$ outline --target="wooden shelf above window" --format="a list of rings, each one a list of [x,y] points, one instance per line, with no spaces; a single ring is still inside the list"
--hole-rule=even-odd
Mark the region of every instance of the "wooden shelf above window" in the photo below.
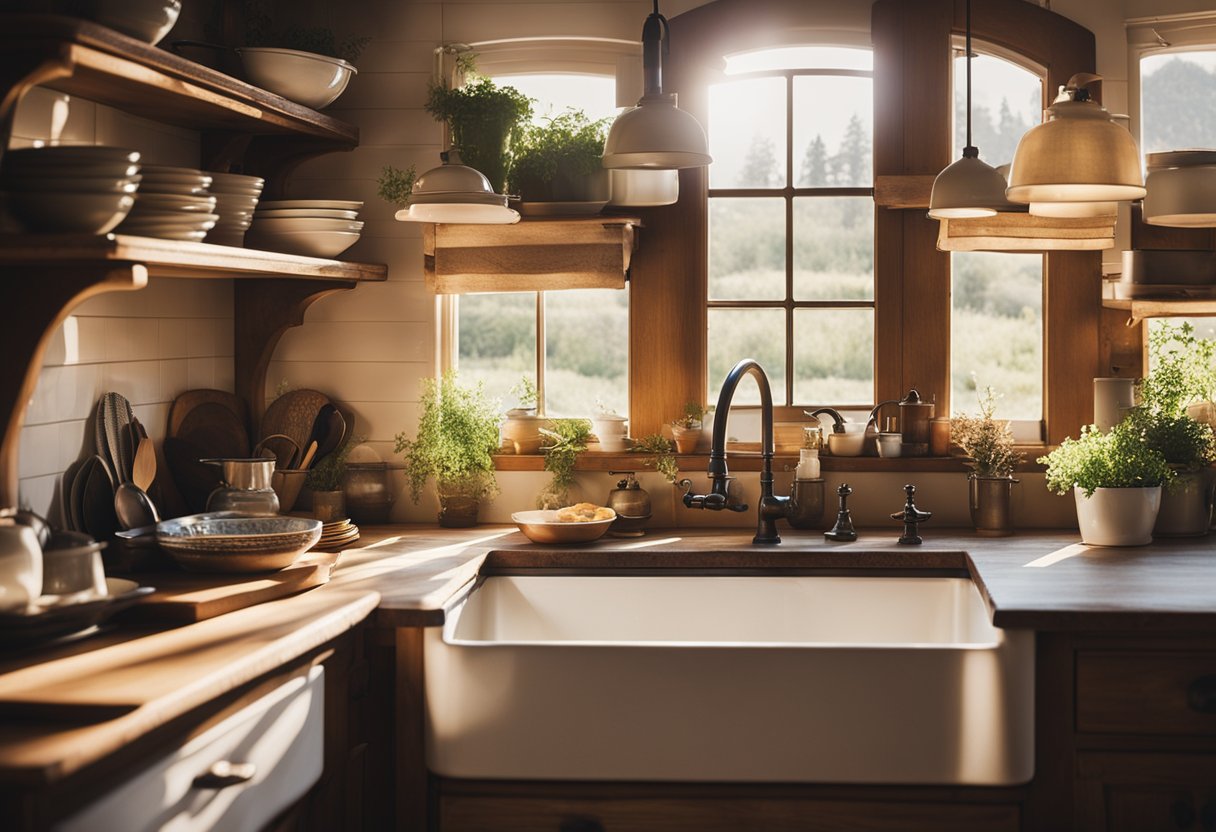
[[[526,219],[515,225],[427,224],[424,228],[424,268],[427,287],[437,294],[457,294],[479,292],[509,292],[599,288],[623,289],[636,243],[636,230],[641,224],[638,218],[621,216],[596,216],[540,219]]]
[[[1005,252],[1080,251],[1096,251],[1114,248],[1115,215],[1087,218],[1050,218],[1010,212],[989,217],[941,220],[936,248],[942,251],[1001,251]]]
[[[1173,300],[1143,298],[1139,299],[1103,299],[1103,308],[1126,311],[1133,322],[1148,318],[1165,317],[1216,316],[1216,299],[1171,299]]]

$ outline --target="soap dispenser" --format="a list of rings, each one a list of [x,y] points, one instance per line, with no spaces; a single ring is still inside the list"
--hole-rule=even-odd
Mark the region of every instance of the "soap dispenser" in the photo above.
[[[615,488],[609,492],[606,505],[617,513],[617,518],[610,528],[608,534],[615,537],[640,537],[644,535],[644,528],[651,517],[651,500],[649,494],[640,487],[634,472],[608,472],[614,476],[622,476]]]

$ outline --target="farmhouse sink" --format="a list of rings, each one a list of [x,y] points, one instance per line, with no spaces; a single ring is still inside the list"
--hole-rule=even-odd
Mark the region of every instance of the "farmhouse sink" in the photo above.
[[[466,778],[1003,785],[1027,782],[1033,773],[1033,632],[995,629],[976,587],[964,577],[904,577],[693,575],[687,576],[537,575],[488,577],[473,586],[450,611],[444,626],[426,631],[425,660],[428,765],[438,775]]]

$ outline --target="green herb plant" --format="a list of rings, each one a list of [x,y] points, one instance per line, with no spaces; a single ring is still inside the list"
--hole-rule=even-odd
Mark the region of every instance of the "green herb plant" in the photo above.
[[[551,441],[544,449],[544,469],[552,474],[551,480],[537,498],[537,508],[548,509],[559,508],[569,504],[569,490],[575,483],[574,468],[578,455],[586,451],[591,432],[591,425],[588,420],[579,418],[561,418],[551,420],[551,428],[541,428],[540,432]]]
[[[517,383],[510,388],[509,392],[515,396],[518,404],[516,409],[525,410],[535,410],[538,404],[539,392],[537,386],[530,376],[523,375]]]
[[[449,371],[438,381],[429,378],[422,381],[421,414],[416,437],[411,442],[403,432],[396,435],[395,452],[403,455],[413,500],[417,502],[428,479],[434,477],[440,498],[459,495],[479,500],[494,498],[499,490],[494,474],[493,454],[499,446],[499,404],[487,396],[482,383],[470,388],[459,384],[456,373]]]
[[[545,124],[526,126],[520,133],[519,141],[512,146],[512,160],[508,182],[511,193],[519,195],[524,201],[544,201],[561,199],[559,192],[564,183],[573,182],[601,170],[603,149],[610,118],[592,121],[580,110],[569,110],[547,119]]]
[[[1124,420],[1127,430],[1135,432],[1147,447],[1159,453],[1168,464],[1179,470],[1197,471],[1216,461],[1216,436],[1209,425],[1199,422],[1184,414],[1173,416],[1141,406],[1132,410]]]
[[[391,165],[383,166],[381,174],[377,181],[378,188],[377,193],[385,201],[402,209],[407,207],[416,175],[416,166],[412,165],[408,168],[403,170]]]
[[[673,426],[685,429],[693,429],[701,427],[707,409],[701,403],[689,401],[684,406],[684,412],[682,416],[673,421]]]
[[[297,26],[277,27],[265,0],[245,0],[243,12],[246,45],[252,47],[270,47],[291,49],[338,58],[354,64],[371,41],[371,37],[353,37],[340,42],[332,30],[324,27],[305,27]]]
[[[458,151],[462,163],[485,175],[496,193],[504,193],[511,156],[511,149],[532,114],[532,100],[511,86],[497,86],[489,77],[476,77],[456,89],[437,84],[430,85],[426,111],[449,127],[453,148]]]
[[[1142,404],[1150,410],[1168,416],[1184,415],[1187,406],[1195,402],[1216,400],[1216,340],[1197,337],[1191,324],[1185,322],[1178,327],[1163,321],[1151,331],[1149,338],[1149,354],[1152,371],[1140,384],[1139,393]]]
[[[977,396],[980,415],[973,417],[963,413],[951,419],[951,436],[972,460],[969,464],[977,477],[1006,478],[1011,477],[1017,464],[1022,458],[1022,454],[1014,450],[1014,438],[1008,421],[997,421],[994,416],[998,396],[990,385]]]
[[[656,432],[636,440],[631,448],[631,452],[648,455],[652,457],[644,462],[648,467],[652,467],[670,483],[675,484],[679,476],[679,470],[677,460],[674,454],[675,448],[673,441]]]
[[[1079,439],[1067,438],[1054,450],[1037,461],[1047,466],[1046,481],[1048,489],[1057,494],[1064,494],[1076,486],[1090,498],[1097,488],[1128,488],[1161,486],[1170,482],[1174,475],[1161,452],[1147,445],[1141,431],[1129,420],[1125,420],[1104,434],[1092,426],[1083,427]]]
[[[337,491],[343,488],[346,469],[346,461],[352,449],[365,440],[349,436],[342,446],[319,460],[309,470],[305,479],[305,486],[314,492]]]

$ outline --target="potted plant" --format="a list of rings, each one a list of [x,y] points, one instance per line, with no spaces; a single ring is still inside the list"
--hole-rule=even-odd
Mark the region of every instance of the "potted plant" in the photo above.
[[[510,390],[517,398],[517,406],[508,410],[501,431],[503,448],[518,454],[534,454],[539,452],[545,440],[540,430],[548,423],[548,418],[537,415],[538,403],[538,390],[531,378],[525,375]]]
[[[1193,325],[1185,322],[1176,327],[1167,322],[1161,322],[1150,331],[1148,352],[1152,371],[1140,384],[1139,394],[1142,402],[1167,414],[1180,414],[1184,412],[1216,429],[1216,344],[1216,340],[1196,337]]]
[[[1006,536],[1011,534],[1010,510],[1012,485],[1018,482],[1012,475],[1022,455],[1013,449],[1014,439],[1008,421],[999,421],[994,418],[997,397],[992,387],[988,386],[978,397],[979,415],[975,417],[964,414],[954,417],[950,424],[951,434],[969,458],[972,472],[969,476],[969,503],[972,520],[978,534],[982,536]]]
[[[381,175],[377,181],[378,188],[377,193],[382,199],[400,209],[408,207],[410,194],[417,175],[415,164],[404,170],[387,164],[382,169]]]
[[[510,148],[531,115],[531,100],[513,87],[496,85],[489,77],[477,77],[456,88],[434,84],[430,87],[426,108],[427,112],[448,126],[452,145],[458,152],[462,163],[485,175],[496,193],[504,193],[510,160]]]
[[[512,160],[508,182],[511,192],[521,198],[521,214],[551,214],[569,211],[585,213],[592,207],[596,213],[608,201],[610,194],[608,171],[602,167],[602,157],[609,119],[591,121],[581,110],[570,110],[547,119],[545,124],[528,126],[522,130],[519,141],[512,147]],[[544,203],[570,203],[565,206],[548,206]]]
[[[324,523],[334,522],[346,518],[345,494],[343,487],[346,470],[346,460],[355,443],[352,436],[340,447],[316,462],[308,471],[304,485],[312,494],[312,515]]]
[[[488,398],[481,383],[470,389],[459,384],[455,373],[448,371],[440,380],[424,379],[421,400],[421,414],[415,439],[411,441],[402,432],[396,436],[395,451],[403,455],[413,499],[416,504],[428,479],[434,478],[440,503],[439,524],[446,527],[468,527],[476,524],[480,502],[495,497],[499,490],[494,474],[493,453],[497,450],[499,441],[499,418],[497,404]]]
[[[571,490],[575,485],[574,468],[578,455],[585,451],[591,434],[591,426],[589,420],[576,418],[553,419],[550,428],[542,428],[541,432],[548,438],[549,444],[544,448],[545,454],[544,469],[552,474],[551,481],[537,497],[537,507],[541,509],[557,509],[578,501],[571,497]]]
[[[1060,495],[1073,490],[1083,544],[1103,546],[1135,546],[1149,543],[1160,506],[1162,486],[1171,480],[1173,473],[1161,453],[1147,445],[1131,421],[1124,421],[1105,434],[1090,426],[1083,428],[1078,439],[1066,438],[1061,445],[1037,461],[1047,465],[1046,481],[1048,489]]]
[[[1216,436],[1208,425],[1197,421],[1186,415],[1169,415],[1143,404],[1131,411],[1125,420],[1126,429],[1137,433],[1146,446],[1158,452],[1174,472],[1172,480],[1162,494],[1161,507],[1152,533],[1157,537],[1201,536],[1208,533],[1212,514],[1212,479],[1208,468],[1216,458]]]
[[[684,412],[681,417],[672,422],[672,430],[677,452],[681,454],[688,454],[695,453],[700,440],[702,429],[702,422],[705,415],[705,408],[700,402],[687,402],[684,407]]]
[[[600,445],[600,450],[606,452],[623,452],[627,450],[627,418],[600,404],[591,418],[591,428]]]

